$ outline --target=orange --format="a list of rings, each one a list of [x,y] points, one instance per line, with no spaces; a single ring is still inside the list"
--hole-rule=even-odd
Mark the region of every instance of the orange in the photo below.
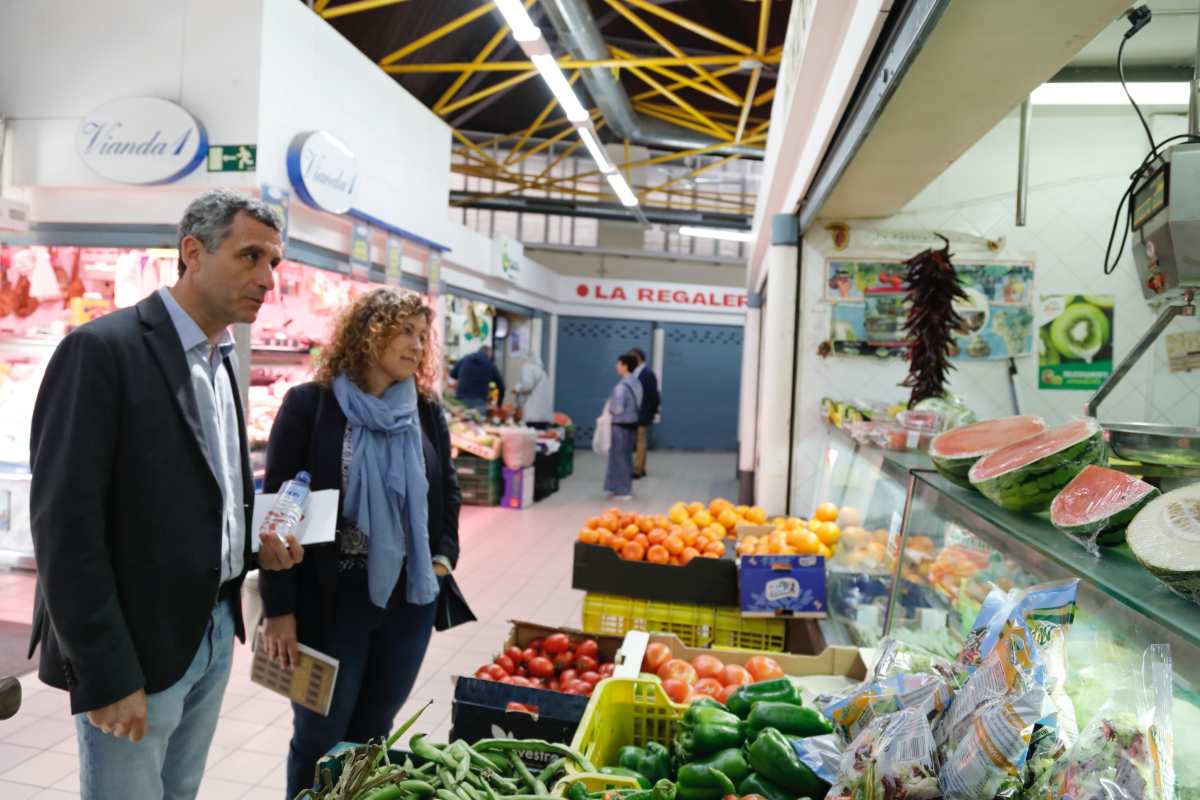
[[[807,527],[810,531],[816,532],[824,522],[818,517],[814,515],[812,519],[809,520]]]
[[[665,515],[655,515],[653,519],[655,526],[666,529],[672,524],[669,518]]]
[[[784,546],[781,551],[781,555],[798,555],[798,550],[791,546]]]
[[[772,539],[767,542],[766,551],[769,554],[782,554],[783,550],[786,545]]]
[[[683,552],[686,546],[682,537],[677,534],[673,533],[668,535],[663,544],[671,555],[678,555]]]
[[[709,503],[709,510],[712,515],[717,516],[724,510],[733,508],[733,504],[728,500],[721,498],[716,498]]]
[[[616,517],[611,515],[605,514],[597,521],[600,523],[596,527],[603,528],[612,532],[616,532],[618,529],[618,522]]]
[[[599,540],[599,534],[594,528],[586,527],[579,531],[579,541],[588,544],[596,544]]]
[[[694,546],[698,538],[698,532],[694,529],[685,528],[683,533],[681,536],[686,546]]]
[[[841,535],[841,531],[838,525],[834,522],[825,522],[817,532],[816,532],[822,544],[827,545],[831,545],[836,544],[839,540]]]
[[[739,517],[737,513],[731,509],[727,508],[718,513],[717,522],[727,529],[733,528],[737,523]]]
[[[612,547],[613,534],[605,529],[598,532],[598,544],[605,547]]]
[[[807,531],[799,530],[790,530],[786,537],[786,542],[788,546],[795,547],[800,547],[805,538]]]
[[[819,505],[814,515],[818,519],[823,522],[834,522],[838,519],[839,509],[834,503],[826,502]]]
[[[754,536],[745,536],[741,541],[741,543],[748,543],[752,545],[757,545],[758,541],[758,538]]]
[[[614,551],[619,554],[622,548],[627,541],[619,534],[611,534],[611,540],[610,545]]]
[[[711,525],[714,521],[713,515],[706,510],[702,510],[692,516],[692,519],[696,524],[702,528]]]
[[[718,523],[714,523],[705,529],[705,535],[712,540],[724,539],[727,534],[727,529]]]
[[[601,522],[601,517],[597,516],[588,519],[585,524],[585,527],[595,528],[594,529],[602,527]]]
[[[640,529],[635,525],[630,525],[622,528],[621,535],[626,541],[632,541],[636,536],[640,534]]]
[[[690,516],[685,506],[681,504],[677,504],[672,506],[667,515],[670,521],[675,524],[680,524],[687,520]]]
[[[649,533],[655,526],[653,519],[648,516],[643,516],[638,519],[637,524],[642,533]]]
[[[646,561],[657,564],[667,564],[670,559],[670,555],[666,548],[661,545],[654,545],[647,550]]]
[[[744,541],[737,546],[737,555],[754,555],[756,548],[756,543],[752,542]]]
[[[688,530],[695,532],[699,532],[700,526],[693,520],[689,519],[682,524],[682,527]]]
[[[693,502],[686,505],[686,509],[689,515],[694,517],[698,513],[705,509],[704,503]]]
[[[723,556],[726,550],[725,542],[721,541],[714,541],[705,548],[705,553],[714,553],[719,556]]]
[[[702,534],[696,537],[694,544],[695,547],[702,552],[712,540],[707,534]]]
[[[766,555],[770,554],[769,545],[765,543],[760,542],[755,551],[755,555]]]
[[[797,551],[802,554],[811,555],[817,554],[821,543],[816,534],[811,532],[806,532],[802,541],[796,547]]]
[[[645,551],[642,545],[635,541],[630,541],[625,543],[620,552],[621,558],[632,561],[641,561],[645,555]]]
[[[622,528],[637,524],[637,516],[631,513],[630,513],[620,515],[620,524]]]
[[[674,566],[682,566],[679,556],[671,556],[669,563]]]
[[[828,559],[832,557],[832,552],[825,544],[821,544],[818,550],[818,554]]]
[[[752,506],[745,512],[740,512],[745,516],[747,520],[754,524],[762,524],[766,522],[767,516],[765,510],[758,506]]]
[[[720,555],[713,552],[709,550],[707,550],[699,555],[702,557],[707,558],[714,558],[712,559],[720,558]]]
[[[641,545],[644,550],[649,548],[650,544],[648,537],[644,534],[640,533],[635,536],[633,541]]]
[[[738,516],[746,517],[749,511],[750,506],[743,505],[739,505],[734,508],[734,510]]]
[[[648,532],[647,537],[651,545],[658,545],[663,544],[668,535],[667,531],[657,527]]]
[[[680,556],[680,561],[682,565],[686,565],[694,558],[699,555],[699,551],[692,547],[686,547]]]

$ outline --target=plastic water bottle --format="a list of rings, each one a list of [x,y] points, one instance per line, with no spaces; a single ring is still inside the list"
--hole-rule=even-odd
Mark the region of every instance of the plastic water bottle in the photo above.
[[[273,533],[286,544],[288,535],[294,535],[304,514],[310,492],[311,475],[306,471],[299,471],[294,479],[284,482],[280,488],[273,506],[264,519],[260,531]]]

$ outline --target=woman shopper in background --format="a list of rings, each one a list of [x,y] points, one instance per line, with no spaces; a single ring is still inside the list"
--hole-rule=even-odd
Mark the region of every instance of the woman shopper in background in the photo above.
[[[612,418],[611,441],[604,487],[608,497],[623,500],[632,500],[633,454],[642,396],[642,386],[633,373],[638,363],[635,356],[627,353],[619,356],[615,368],[620,379],[610,395],[607,408]]]
[[[462,496],[451,460],[448,427],[433,392],[438,360],[431,343],[433,314],[415,294],[380,288],[364,295],[339,316],[331,343],[322,354],[315,381],[292,388],[286,395],[269,437],[264,491],[273,492],[302,469],[312,474],[312,490],[341,490],[336,542],[309,548],[301,569],[260,576],[264,608],[266,655],[285,665],[297,663],[297,641],[340,660],[330,713],[325,717],[293,703],[294,725],[287,766],[288,799],[313,785],[316,761],[339,741],[364,742],[388,735],[396,715],[412,689],[432,633],[440,579],[449,574],[458,557],[458,517]]]

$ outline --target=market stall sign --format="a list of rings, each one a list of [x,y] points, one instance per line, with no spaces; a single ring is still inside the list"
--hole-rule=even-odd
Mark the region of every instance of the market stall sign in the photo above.
[[[324,131],[313,131],[299,134],[293,139],[288,149],[286,162],[289,178],[299,197],[311,207],[337,214],[348,213],[354,206],[359,177],[357,161],[353,152],[334,136]]]
[[[504,235],[498,235],[492,242],[492,275],[513,282],[518,282],[521,269],[521,264],[524,258],[523,244],[519,241]]]
[[[594,280],[577,283],[574,293],[576,301],[629,305],[640,305],[661,307],[680,306],[693,309],[704,308],[715,310],[740,310],[747,306],[747,294],[743,291],[724,288],[713,288],[675,285],[661,285]]]
[[[256,145],[212,145],[208,150],[207,172],[253,172],[256,168]]]
[[[184,108],[167,100],[151,97],[131,97],[108,102],[86,115],[81,122],[76,135],[77,152],[84,163],[101,177],[127,184],[156,185],[174,182],[189,174],[204,161],[208,153],[208,140],[204,126]]]

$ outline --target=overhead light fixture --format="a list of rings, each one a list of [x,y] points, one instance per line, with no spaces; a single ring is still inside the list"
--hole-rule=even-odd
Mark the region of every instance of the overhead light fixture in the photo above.
[[[603,173],[608,173],[613,169],[604,150],[598,141],[594,133],[590,128],[580,126],[577,130],[586,148],[590,153],[598,168]]]
[[[638,199],[631,190],[621,173],[614,171],[606,174],[606,178],[614,192],[623,205],[630,207],[637,206],[639,203]]]
[[[518,0],[493,0],[496,7],[501,13],[511,31],[513,38],[518,42],[532,42],[541,38],[541,31],[533,22],[523,4]]]
[[[679,235],[687,237],[700,238],[708,238],[741,242],[748,242],[752,240],[752,233],[748,231],[742,231],[731,229],[711,228],[691,226],[681,226],[678,230]]]
[[[1053,106],[1089,106],[1128,105],[1128,100],[1119,82],[1054,82],[1043,84],[1032,92],[1031,101],[1034,105]],[[1189,98],[1189,84],[1185,82],[1137,82],[1128,84],[1130,93],[1138,104],[1149,106],[1187,106]]]
[[[581,104],[552,54],[536,54],[529,57],[550,89],[569,121],[577,123],[585,121],[589,118],[589,114]]]

